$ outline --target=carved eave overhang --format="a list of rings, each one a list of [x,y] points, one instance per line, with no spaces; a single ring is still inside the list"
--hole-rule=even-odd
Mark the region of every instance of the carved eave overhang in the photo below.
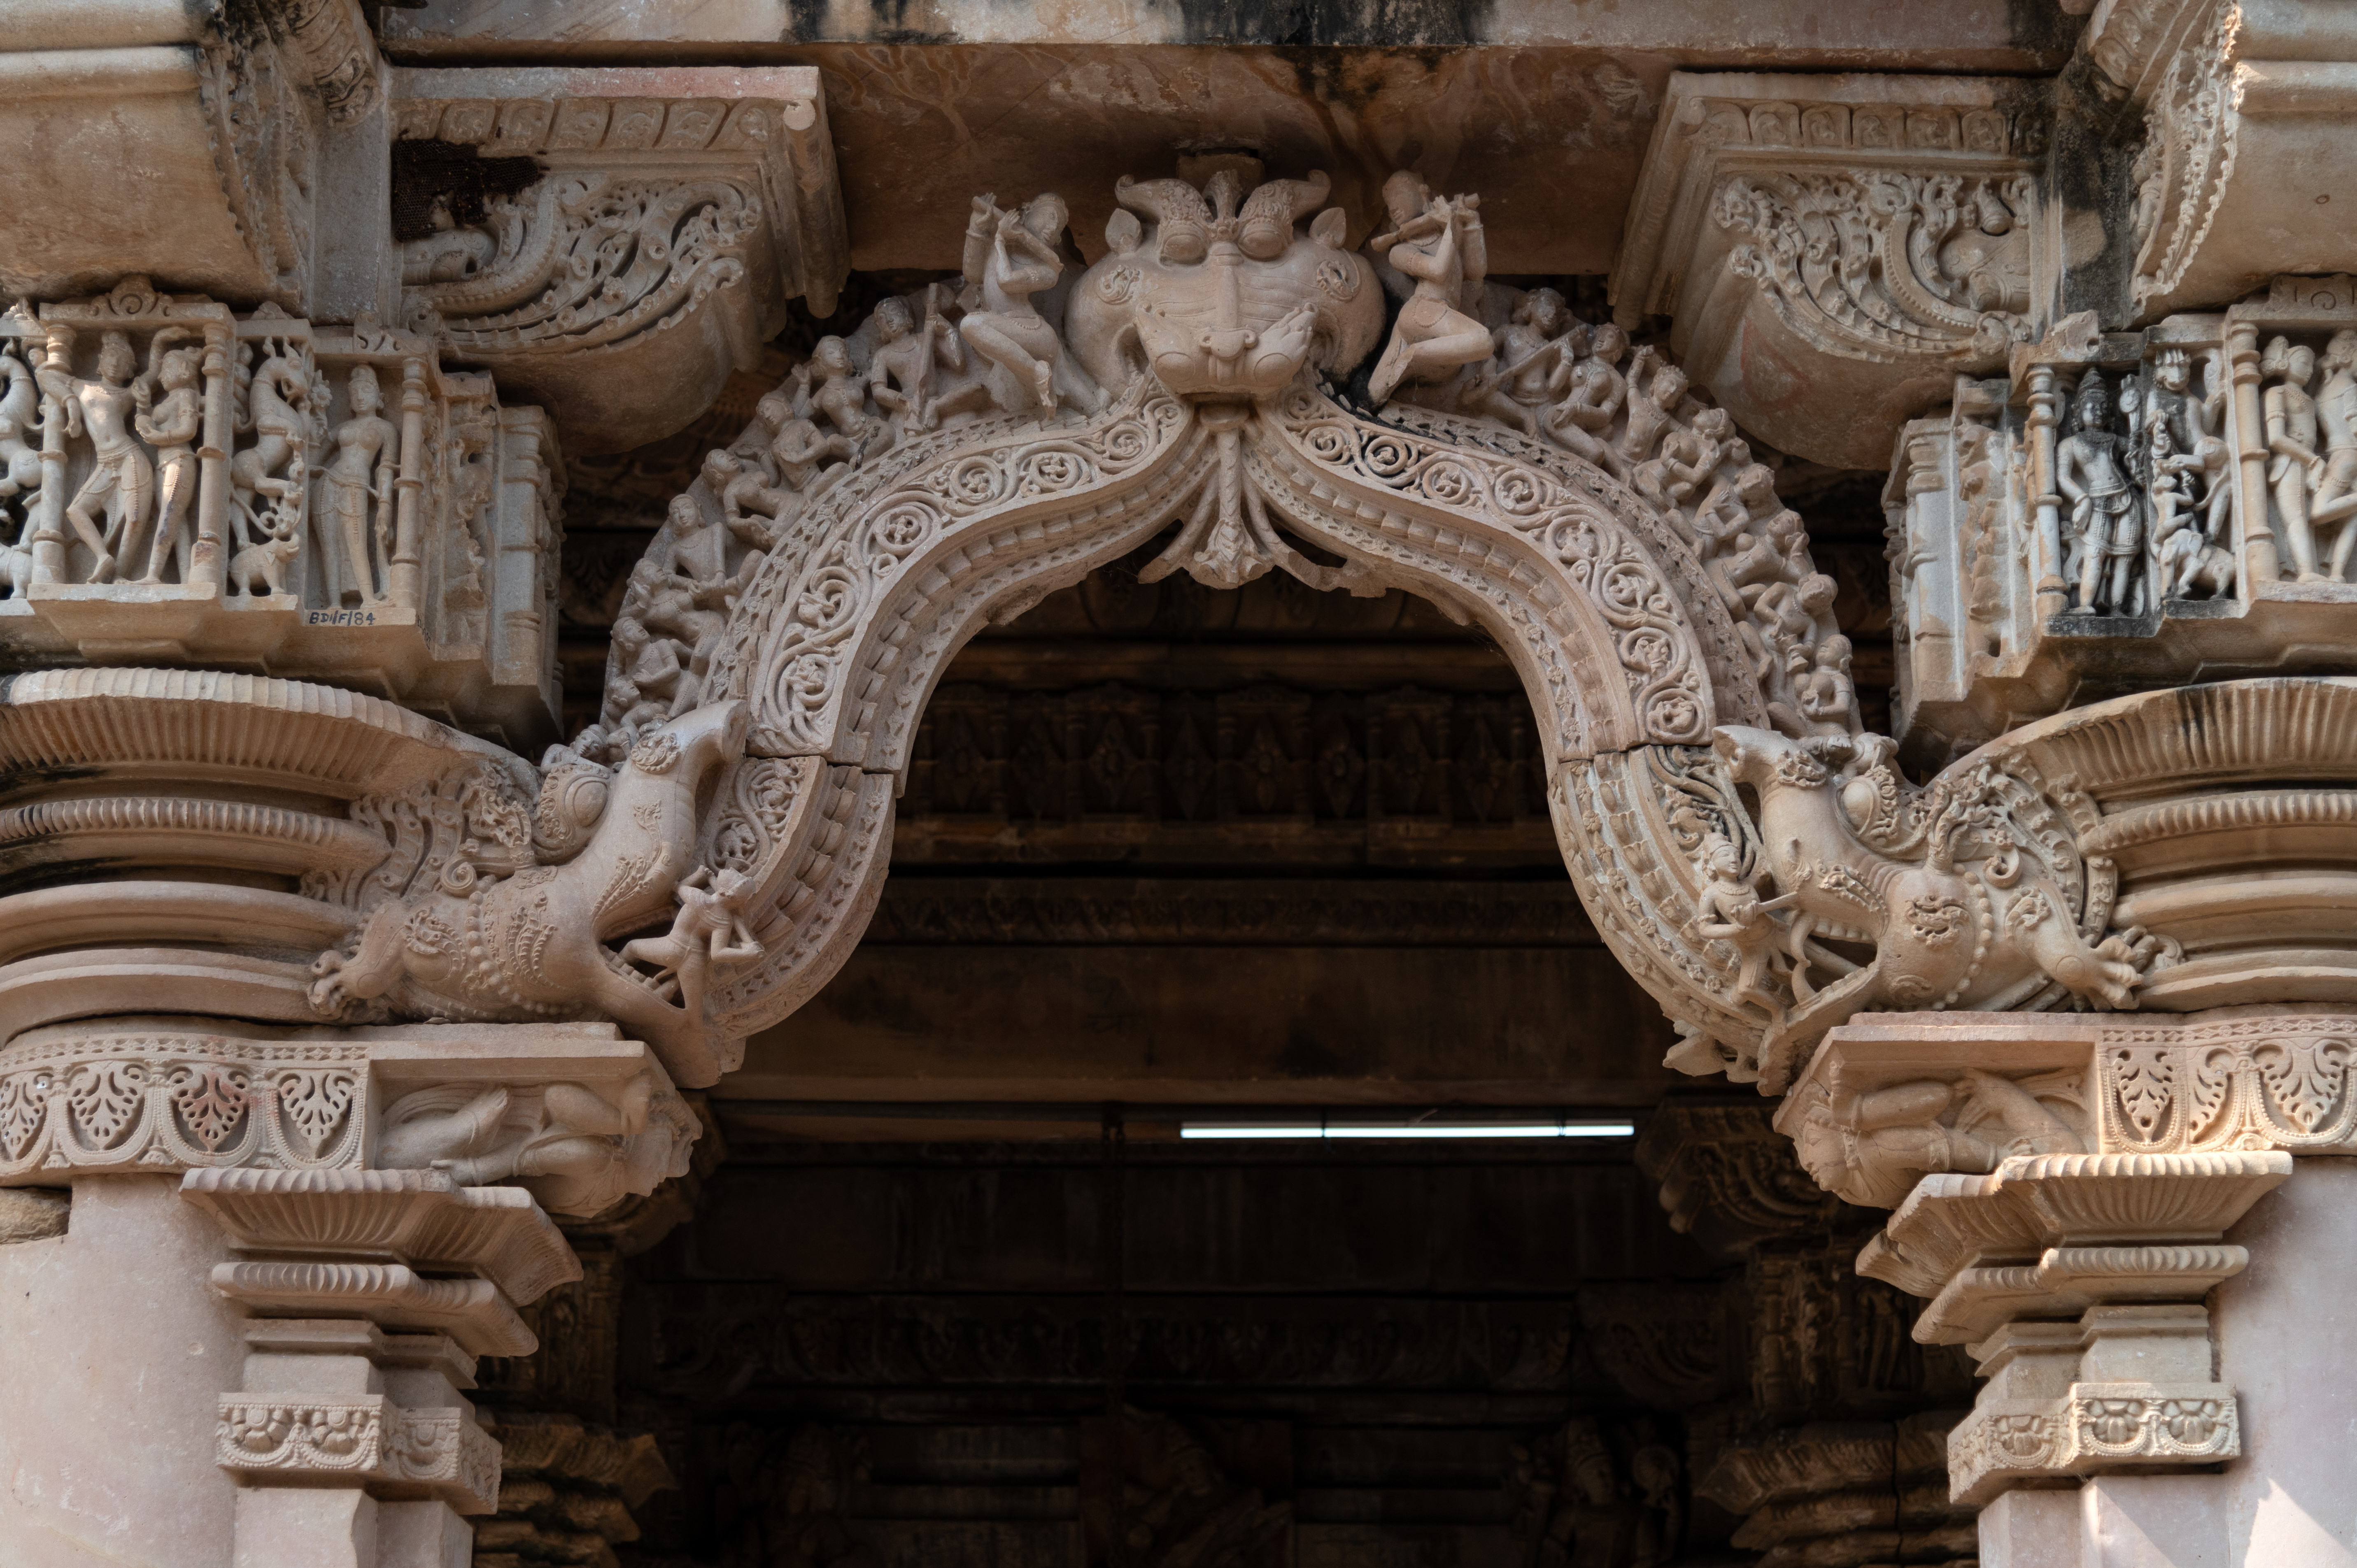
[[[1668,315],[1677,361],[1750,432],[1779,447],[1829,465],[1883,467],[1900,421],[1946,397],[1955,376],[2000,370],[2013,343],[2029,339],[2048,268],[2036,175],[2048,141],[2049,89],[2038,82],[1961,78],[1677,73],[1672,76],[1610,284],[1617,318],[1626,326]]]
[[[2357,38],[2337,7],[2304,0],[2248,7],[2221,0],[2109,0],[2096,10],[2081,45],[2099,93],[2116,95],[2121,107],[2143,118],[2143,142],[2126,170],[2132,295],[2139,318],[2224,304],[2281,273],[2337,273],[2357,264],[2357,177],[2344,153],[2357,113]]]
[[[372,126],[383,70],[357,0],[236,0],[203,6],[154,0],[95,6],[71,0],[33,0],[10,6],[0,37],[0,152],[11,172],[11,220],[0,232],[0,291],[42,300],[105,288],[124,274],[146,274],[165,289],[199,291],[237,305],[274,302],[300,314],[317,311],[316,285],[353,245],[375,245],[380,230],[350,223],[334,203],[369,182],[352,155]]]
[[[492,370],[500,384],[543,402],[559,420],[568,443],[587,450],[621,449],[673,432],[705,410],[733,370],[751,367],[793,297],[829,316],[847,268],[845,220],[817,70],[796,67],[752,69],[405,70],[393,72],[393,133],[396,140],[432,140],[474,149],[486,158],[532,157],[545,173],[516,196],[495,199],[482,222],[401,243],[403,318],[433,335],[453,358]]]

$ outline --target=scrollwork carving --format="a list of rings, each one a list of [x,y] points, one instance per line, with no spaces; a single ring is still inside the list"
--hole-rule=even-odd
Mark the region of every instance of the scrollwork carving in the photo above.
[[[2025,223],[2033,185],[2028,175],[1973,177],[1878,170],[1862,174],[1738,177],[1719,188],[1714,212],[1717,223],[1745,238],[1727,258],[1730,272],[1756,283],[1793,334],[1827,353],[1865,359],[1917,358],[1987,366],[2012,343],[2029,340],[2029,258]]]

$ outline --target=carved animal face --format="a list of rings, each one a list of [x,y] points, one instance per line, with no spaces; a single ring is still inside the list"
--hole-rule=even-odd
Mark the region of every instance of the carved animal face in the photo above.
[[[750,707],[739,699],[698,707],[654,731],[640,742],[630,754],[630,766],[639,773],[660,775],[677,772],[690,784],[698,781],[715,767],[741,755],[750,723]]]
[[[1797,748],[1792,742],[1770,732],[1747,726],[1722,726],[1714,731],[1713,748],[1724,763],[1730,777],[1739,782],[1760,785],[1770,776],[1778,757]]]
[[[1268,180],[1245,196],[1232,175],[1213,181],[1202,190],[1178,179],[1121,183],[1115,195],[1125,209],[1107,231],[1114,249],[1075,284],[1067,310],[1067,336],[1074,356],[1103,386],[1120,387],[1144,364],[1178,395],[1229,400],[1274,395],[1308,361],[1330,372],[1344,372],[1372,351],[1383,329],[1383,295],[1369,263],[1341,247],[1346,224],[1340,209],[1328,209],[1300,235],[1295,226],[1323,200],[1330,186],[1322,173],[1305,180]]]

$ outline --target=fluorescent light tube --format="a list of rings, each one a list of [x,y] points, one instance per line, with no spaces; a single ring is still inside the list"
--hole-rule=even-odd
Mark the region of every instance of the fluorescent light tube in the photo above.
[[[1635,1129],[1631,1122],[1556,1121],[1542,1122],[1493,1123],[1372,1122],[1364,1122],[1307,1123],[1182,1123],[1181,1139],[1275,1140],[1327,1139],[1483,1139],[1633,1136]]]

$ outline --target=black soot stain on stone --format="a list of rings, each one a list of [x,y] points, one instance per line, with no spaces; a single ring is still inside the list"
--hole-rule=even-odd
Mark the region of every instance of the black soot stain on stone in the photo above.
[[[1174,7],[1179,18],[1181,41],[1200,44],[1237,44],[1286,47],[1462,47],[1481,41],[1493,0],[1161,0]]]
[[[528,156],[487,157],[472,145],[435,139],[402,139],[392,144],[393,237],[397,242],[426,238],[436,231],[432,215],[436,204],[445,206],[456,225],[467,228],[483,221],[488,199],[517,194],[538,181],[545,171],[537,159]]]

